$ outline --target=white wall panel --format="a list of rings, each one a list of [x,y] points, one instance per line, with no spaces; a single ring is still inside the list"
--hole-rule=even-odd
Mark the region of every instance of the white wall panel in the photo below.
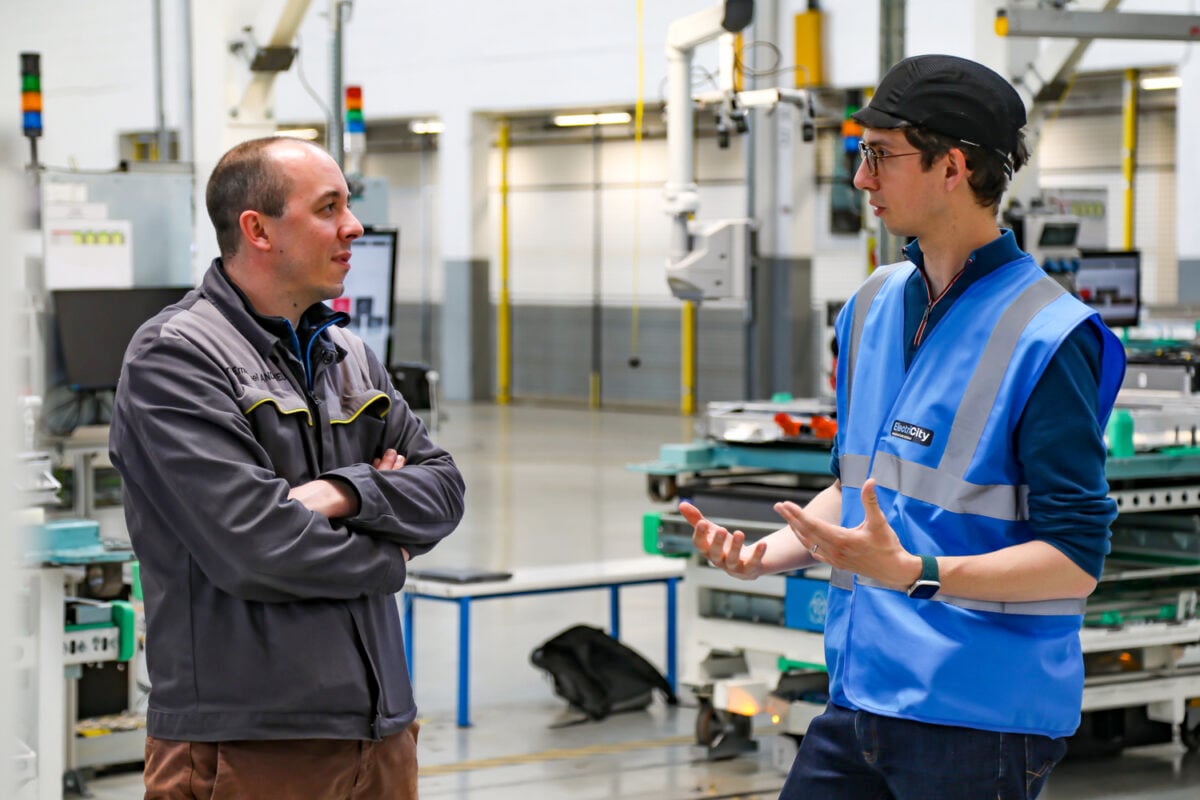
[[[593,145],[589,143],[572,144],[552,144],[541,146],[512,147],[509,151],[508,179],[512,186],[575,186],[593,183]],[[493,157],[490,164],[492,174],[490,181],[494,186],[499,180],[499,157]]]
[[[621,140],[605,143],[602,153],[603,171],[607,181],[618,184],[631,184],[636,181],[644,185],[652,185],[658,188],[659,194],[656,201],[661,208],[663,201],[663,188],[667,180],[666,147],[666,140],[643,140],[639,145],[631,140]]]
[[[746,155],[745,148],[749,140],[748,135],[732,136],[728,147],[723,149],[719,147],[716,139],[710,137],[698,139],[695,144],[696,166],[696,178],[699,182],[710,181],[744,181],[746,176]]]
[[[604,233],[602,253],[603,264],[602,291],[608,301],[617,305],[640,304],[658,306],[678,305],[678,301],[672,296],[666,284],[665,271],[669,248],[668,216],[662,211],[662,187],[643,186],[639,189],[624,186],[607,190],[603,194],[601,211]]]
[[[879,77],[879,0],[839,0],[822,4],[825,16],[824,66],[827,72],[827,82],[832,86],[847,88],[875,85]],[[792,0],[793,14],[802,11],[808,4]],[[793,36],[784,38],[791,42]]]
[[[975,30],[978,3],[959,0],[908,0],[906,7],[905,51],[907,55],[937,53],[968,57],[975,56],[975,37],[966,34]],[[952,30],[955,35],[947,35]]]
[[[1176,201],[1175,177],[1172,172],[1142,172],[1135,183],[1135,226],[1134,236],[1135,248],[1142,251],[1142,288],[1144,303],[1175,304],[1178,294],[1178,261],[1175,244],[1176,216],[1174,212]]]
[[[396,271],[394,298],[398,303],[419,303],[425,294],[433,296],[432,276],[423,276],[422,247],[431,247],[430,258],[436,259],[436,242],[429,242],[429,237],[421,228],[422,211],[423,193],[417,187],[389,188],[389,214],[392,226],[399,228],[399,248]],[[431,260],[430,264],[440,264],[438,260]]]
[[[510,287],[513,303],[571,303],[590,302],[592,295],[592,270],[593,252],[591,230],[592,204],[591,192],[586,190],[554,190],[543,192],[513,192],[509,201],[511,254]],[[492,281],[493,299],[498,299],[499,281],[499,259],[497,254],[492,257]]]
[[[436,235],[438,206],[437,197],[438,159],[435,151],[423,153],[378,153],[368,156],[363,168],[372,176],[387,178],[389,191],[388,202],[389,225],[399,229],[399,249],[394,297],[398,303],[419,303],[426,294],[432,302],[439,302],[442,296],[440,242]],[[427,171],[422,187],[422,160]]]

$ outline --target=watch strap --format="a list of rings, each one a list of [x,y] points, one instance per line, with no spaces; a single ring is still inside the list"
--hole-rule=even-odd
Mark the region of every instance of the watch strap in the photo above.
[[[921,555],[922,565],[922,571],[919,580],[924,581],[928,581],[939,582],[939,570],[936,557],[929,555]]]
[[[922,565],[922,571],[919,577],[907,590],[907,594],[914,599],[930,599],[940,591],[940,582],[939,571],[936,557],[927,555],[921,555]]]

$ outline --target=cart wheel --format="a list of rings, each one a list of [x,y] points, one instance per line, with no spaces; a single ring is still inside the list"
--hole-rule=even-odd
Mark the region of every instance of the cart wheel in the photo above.
[[[710,702],[703,700],[697,714],[696,729],[696,742],[707,748],[709,760],[722,760],[734,757],[757,749],[757,745],[751,740],[752,722],[750,717],[715,709]]]
[[[1200,750],[1200,723],[1190,729],[1186,720],[1180,724],[1180,740],[1189,753],[1194,753]]]
[[[675,476],[664,476],[654,475],[647,478],[647,487],[650,497],[654,500],[662,502],[666,502],[671,500],[676,497],[677,488]]]
[[[696,743],[706,747],[710,746],[720,733],[720,726],[716,719],[716,712],[711,702],[707,700],[701,700],[696,717],[695,732]]]

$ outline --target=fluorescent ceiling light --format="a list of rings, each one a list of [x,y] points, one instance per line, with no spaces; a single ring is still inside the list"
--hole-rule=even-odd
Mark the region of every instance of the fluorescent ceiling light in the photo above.
[[[1149,91],[1173,89],[1178,89],[1182,87],[1183,82],[1181,77],[1176,75],[1168,75],[1166,76],[1146,77],[1141,79],[1140,84],[1141,89],[1145,91]]]
[[[443,122],[436,120],[416,120],[409,123],[409,127],[410,131],[418,135],[439,134],[445,131],[445,126]]]
[[[607,112],[596,114],[583,114],[561,115],[555,116],[553,120],[554,124],[561,127],[601,125],[608,124],[626,124],[632,121],[632,116],[627,112]]]
[[[319,138],[320,132],[314,128],[288,128],[286,129],[279,129],[276,131],[277,135],[307,140],[315,140]]]

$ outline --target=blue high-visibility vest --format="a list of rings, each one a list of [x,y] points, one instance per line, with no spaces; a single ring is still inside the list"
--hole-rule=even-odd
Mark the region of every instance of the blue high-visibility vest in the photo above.
[[[1013,447],[1015,429],[1033,389],[1063,340],[1080,324],[1095,325],[1102,340],[1097,422],[1104,426],[1124,375],[1124,348],[1094,312],[1051,280],[1027,255],[987,274],[966,289],[924,341],[905,371],[904,285],[916,267],[908,262],[878,269],[841,312],[838,321],[838,447],[842,489],[842,524],[852,528],[864,520],[860,489],[868,477],[875,477],[880,506],[906,550],[914,554],[960,556],[990,552],[1034,539],[1028,519],[1028,489]],[[924,601],[835,569],[829,594],[825,642],[833,703],[930,723],[1061,737],[1072,734],[1079,725],[1083,685],[1083,664],[1079,638],[1084,600],[996,603],[939,595]]]

